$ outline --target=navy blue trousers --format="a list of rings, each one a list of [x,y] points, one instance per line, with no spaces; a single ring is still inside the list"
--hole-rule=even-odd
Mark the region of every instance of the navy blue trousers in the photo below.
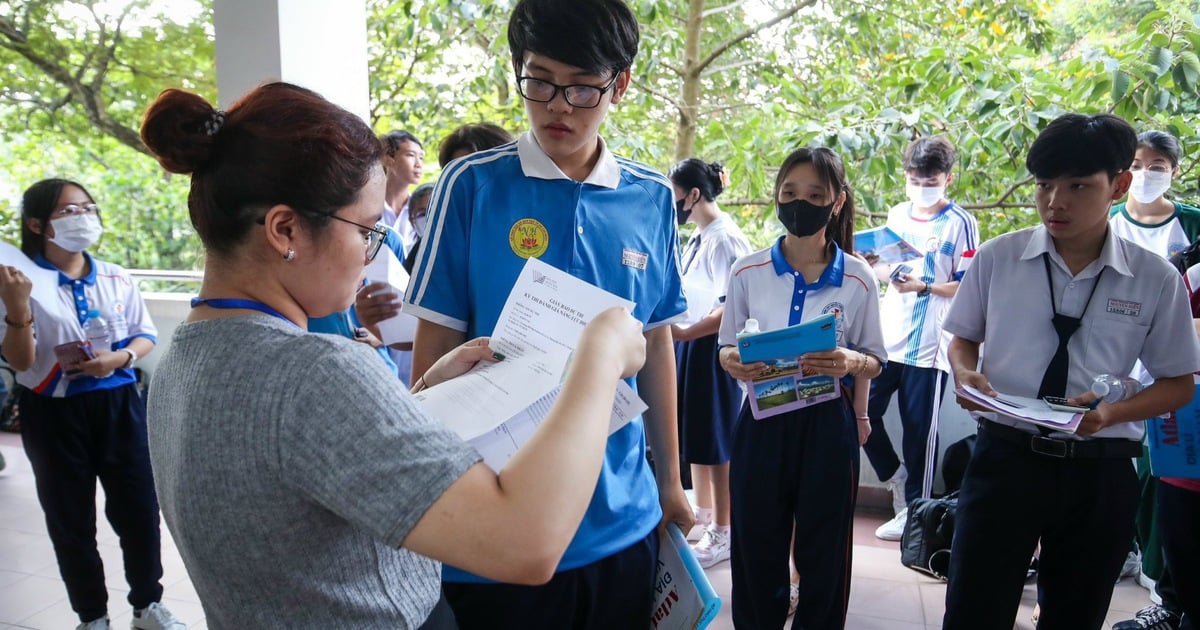
[[[782,629],[788,613],[790,574],[787,559],[794,526],[795,546],[790,550],[800,576],[800,599],[792,627],[813,630],[844,628],[849,598],[852,557],[852,525],[859,473],[859,452],[856,423],[844,392],[843,398],[761,420],[753,419],[748,403],[743,406],[735,431],[731,472],[732,552],[732,616],[735,627],[744,630]]]
[[[1157,493],[1158,524],[1160,528],[1166,570],[1164,576],[1169,573],[1175,597],[1182,609],[1184,620],[1181,630],[1194,630],[1200,627],[1200,494],[1159,481]]]
[[[558,572],[546,585],[534,586],[493,583],[443,583],[443,590],[456,616],[459,627],[466,630],[609,630],[621,628],[640,629],[649,627],[652,610],[659,544],[658,532],[654,529],[647,537],[621,552],[579,568]]]
[[[938,369],[916,367],[896,362],[888,362],[879,376],[872,380],[867,412],[871,420],[871,433],[863,448],[872,467],[880,480],[886,481],[894,475],[901,463],[882,419],[894,394],[898,394],[899,412],[902,425],[901,451],[908,473],[905,488],[905,501],[910,502],[917,498],[931,496],[938,451],[938,419],[948,374]]]
[[[106,494],[105,513],[121,543],[126,579],[130,587],[128,602],[136,609],[159,601],[162,596],[159,515],[147,445],[145,404],[133,384],[113,389],[89,392],[66,398],[45,397],[23,389],[20,404],[23,446],[34,471],[37,493],[72,608],[85,623],[106,615],[108,598],[103,568],[96,541],[96,482],[98,478]]]
[[[1041,609],[1038,630],[1080,630],[1102,628],[1115,584],[1128,551],[1139,494],[1136,474],[1130,458],[1062,459],[1033,453],[1028,446],[1008,442],[990,433],[987,421],[981,426],[975,451],[967,467],[958,502],[943,626],[945,630],[1010,630],[1014,624],[1030,560],[1040,539],[1038,599]]]

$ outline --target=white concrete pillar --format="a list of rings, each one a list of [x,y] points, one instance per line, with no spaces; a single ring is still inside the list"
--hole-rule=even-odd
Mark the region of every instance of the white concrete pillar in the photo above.
[[[369,91],[365,0],[214,0],[214,24],[219,105],[224,109],[255,87],[266,82],[281,80],[311,89],[369,122]]]

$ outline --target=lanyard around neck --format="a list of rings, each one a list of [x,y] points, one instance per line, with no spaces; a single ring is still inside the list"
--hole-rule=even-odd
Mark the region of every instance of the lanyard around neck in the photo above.
[[[205,306],[222,310],[230,310],[241,309],[257,311],[280,319],[298,328],[299,326],[275,309],[261,302],[247,299],[227,298],[198,298],[192,298],[191,307]]]

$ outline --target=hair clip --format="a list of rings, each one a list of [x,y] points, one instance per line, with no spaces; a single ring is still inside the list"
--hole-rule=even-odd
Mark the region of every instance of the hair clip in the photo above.
[[[218,110],[214,110],[209,119],[205,121],[202,127],[202,131],[208,136],[214,136],[219,132],[225,121],[225,112]]]

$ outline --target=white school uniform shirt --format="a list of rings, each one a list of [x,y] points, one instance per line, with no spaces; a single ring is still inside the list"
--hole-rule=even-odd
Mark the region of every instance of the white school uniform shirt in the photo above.
[[[756,318],[762,331],[769,331],[808,321],[827,313],[837,314],[837,346],[850,348],[884,361],[885,355],[881,326],[877,281],[869,265],[857,257],[845,255],[836,245],[833,258],[817,281],[811,284],[788,264],[780,247],[785,237],[781,237],[772,247],[750,254],[733,264],[719,336],[720,346],[735,345],[736,337],[748,318]]]
[[[977,222],[973,216],[954,202],[949,202],[932,217],[921,219],[912,216],[913,202],[906,202],[892,207],[888,215],[887,226],[920,251],[924,256],[907,263],[914,270],[908,275],[930,283],[942,283],[960,280],[968,267],[979,241]],[[915,292],[902,293],[888,283],[881,301],[881,314],[888,360],[923,368],[935,367],[946,372],[950,370],[946,354],[950,336],[943,335],[942,324],[952,298],[930,294],[922,296]]]
[[[747,255],[753,251],[748,240],[737,225],[727,213],[721,211],[716,219],[690,237],[681,254],[685,291],[688,286],[698,285],[713,288],[716,292],[714,302],[708,307],[709,312],[724,303],[732,266],[737,259]]]
[[[126,323],[123,330],[110,321],[110,347],[101,350],[110,351],[127,347],[134,338],[143,337],[157,343],[157,332],[144,301],[132,277],[120,266],[97,259],[85,252],[91,270],[88,275],[78,279],[69,278],[40,255],[33,260],[38,265],[58,272],[57,312],[63,316],[54,317],[38,301],[31,301],[36,350],[32,368],[16,373],[16,381],[41,396],[54,397],[72,396],[89,391],[110,389],[137,381],[132,369],[122,368],[105,378],[80,377],[70,381],[65,376],[53,348],[65,343],[85,340],[83,325],[90,310],[97,310],[105,320],[113,320],[112,313],[121,313]]]
[[[1184,283],[1178,272],[1159,256],[1108,231],[1099,258],[1072,277],[1044,227],[1039,226],[996,237],[981,246],[963,279],[945,321],[946,331],[985,346],[980,370],[998,392],[1036,398],[1046,366],[1057,349],[1058,338],[1051,322],[1053,314],[1042,254],[1049,254],[1057,309],[1063,315],[1082,318],[1081,326],[1070,339],[1067,398],[1085,393],[1097,374],[1128,374],[1139,358],[1154,378],[1181,376],[1200,370],[1200,344],[1195,333]],[[1145,432],[1143,422],[1129,422],[1105,428],[1093,437],[1140,440]],[[998,414],[977,415],[1036,434],[1035,426]],[[1060,434],[1056,437],[1083,439],[1073,435]]]

